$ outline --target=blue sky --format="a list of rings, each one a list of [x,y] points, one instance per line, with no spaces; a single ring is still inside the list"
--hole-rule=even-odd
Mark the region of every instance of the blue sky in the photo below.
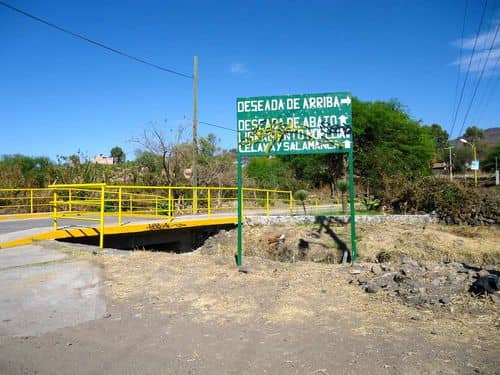
[[[439,123],[450,131],[456,94],[457,72],[462,87],[483,7],[484,0],[469,0],[463,42],[461,38],[465,0],[437,1],[180,1],[57,1],[7,0],[11,5],[110,46],[160,65],[191,75],[193,55],[199,55],[199,120],[236,129],[235,97],[342,91],[350,91],[363,100],[385,100],[397,98],[408,107],[412,116],[426,124]],[[139,64],[59,32],[0,6],[0,154],[20,153],[37,156],[69,155],[79,150],[91,157],[100,153],[107,154],[113,146],[121,146],[130,158],[138,146],[129,140],[139,136],[154,123],[163,128],[188,127],[184,135],[189,138],[192,113],[192,81]],[[500,35],[497,36],[465,128],[472,123],[484,128],[500,126]],[[500,19],[499,0],[489,0],[453,136],[457,137],[468,105]],[[215,132],[224,148],[235,148],[236,133],[200,124],[200,135]]]

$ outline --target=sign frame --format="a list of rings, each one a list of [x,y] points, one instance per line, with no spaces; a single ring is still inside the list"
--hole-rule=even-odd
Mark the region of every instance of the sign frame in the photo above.
[[[243,175],[242,160],[245,157],[279,155],[333,153],[348,153],[351,239],[351,262],[355,261],[357,257],[355,215],[354,168],[353,158],[352,104],[352,96],[350,92],[338,92],[334,93],[325,93],[236,98],[237,120],[237,160],[238,232],[236,262],[238,267],[242,267],[243,249]],[[289,142],[287,151],[284,142]],[[314,126],[310,126],[315,117]]]

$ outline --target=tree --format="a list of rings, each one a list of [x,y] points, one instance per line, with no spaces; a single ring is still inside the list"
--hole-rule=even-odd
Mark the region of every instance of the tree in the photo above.
[[[485,171],[493,172],[495,171],[496,163],[500,163],[500,144],[497,144],[497,145],[488,150],[488,151],[484,159],[481,163],[481,169]],[[494,159],[497,158],[497,160]]]
[[[211,186],[234,186],[236,183],[236,169],[234,165],[236,158],[236,152],[221,152],[220,148],[217,144],[218,142],[217,137],[211,133],[204,137],[199,138],[199,150],[197,162],[198,168],[198,180],[200,185]]]
[[[277,189],[279,188],[291,190],[296,190],[297,182],[292,176],[291,170],[285,165],[281,159],[272,157],[271,158],[265,157],[255,157],[250,159],[245,169],[245,172],[247,176],[255,181],[258,187],[268,189]]]
[[[309,194],[306,190],[305,190],[302,189],[295,192],[295,199],[300,201],[302,205],[304,211],[304,215],[308,214],[306,212],[305,201],[307,198]]]
[[[2,185],[29,187],[46,187],[50,182],[51,174],[53,167],[53,163],[46,157],[32,157],[19,154],[14,155],[3,155],[0,161],[0,168],[3,169],[6,174],[2,180]],[[15,180],[11,181],[6,181],[7,175],[11,175]],[[21,180],[18,176],[22,176]]]
[[[346,180],[342,180],[338,182],[338,189],[340,190],[341,194],[342,207],[342,211],[345,212],[346,210],[346,202],[345,198],[346,194],[349,189],[349,184]]]
[[[484,130],[481,129],[476,126],[471,126],[466,129],[466,130],[463,136],[464,139],[471,143],[478,143],[476,142],[484,137]]]
[[[144,129],[142,136],[134,139],[130,140],[140,145],[144,150],[139,150],[139,153],[144,151],[160,157],[161,164],[163,168],[162,178],[164,183],[171,185],[178,183],[184,183],[183,171],[192,164],[192,145],[184,142],[183,135],[185,129],[181,126],[169,129],[170,136],[168,138],[163,129],[153,123],[149,129]]]
[[[435,142],[436,150],[440,150],[444,148],[449,146],[449,135],[447,131],[442,128],[439,124],[435,124],[435,123],[425,128],[427,128],[429,132],[429,133]]]
[[[116,146],[112,148],[110,152],[111,157],[113,157],[114,161],[114,163],[119,164],[121,164],[125,162],[126,160],[126,156],[124,152],[121,147],[117,146]]]
[[[375,194],[380,194],[383,189],[382,177],[389,176],[403,175],[409,178],[431,174],[430,166],[435,153],[435,146],[434,141],[428,130],[418,122],[411,119],[402,106],[393,102],[363,102],[353,98],[353,114],[355,171],[360,177],[361,182],[369,186]]]

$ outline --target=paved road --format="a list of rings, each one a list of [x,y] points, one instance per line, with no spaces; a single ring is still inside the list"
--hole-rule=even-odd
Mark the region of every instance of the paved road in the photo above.
[[[71,326],[101,317],[106,311],[106,304],[102,295],[101,270],[87,261],[71,259],[64,253],[55,249],[50,249],[37,245],[27,245],[0,251],[0,336],[26,336],[39,335],[59,328]]]

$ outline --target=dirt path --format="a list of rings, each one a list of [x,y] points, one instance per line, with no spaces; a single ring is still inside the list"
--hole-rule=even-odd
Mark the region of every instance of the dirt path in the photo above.
[[[381,374],[460,373],[497,373],[500,367],[498,314],[490,310],[476,314],[457,314],[446,310],[419,310],[363,292],[360,288],[349,283],[351,269],[341,266],[301,262],[289,264],[251,257],[245,259],[249,274],[237,273],[232,256],[211,256],[194,253],[181,255],[145,252],[120,253],[94,256],[75,253],[77,257],[92,261],[103,268],[105,292],[110,316],[34,336],[16,337],[4,336],[0,338],[0,373],[77,374],[156,374],[160,373],[203,374],[245,373],[252,374],[333,374],[352,373]],[[72,247],[50,243],[43,245],[69,252]]]

